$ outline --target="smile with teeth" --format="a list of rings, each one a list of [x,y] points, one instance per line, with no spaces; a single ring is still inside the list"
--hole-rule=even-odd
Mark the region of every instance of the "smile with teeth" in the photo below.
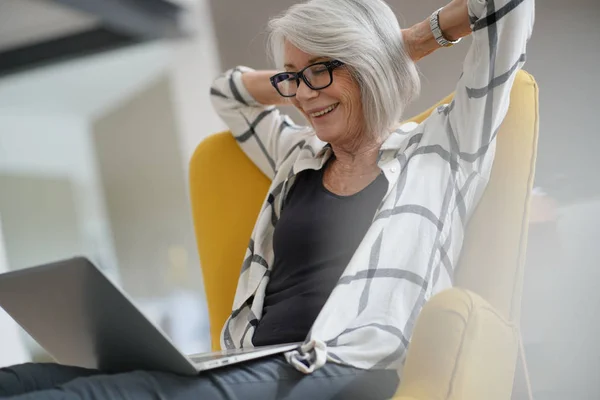
[[[330,106],[325,109],[318,112],[313,113],[309,114],[310,116],[314,118],[322,116],[331,112],[340,104],[338,103],[337,103]]]

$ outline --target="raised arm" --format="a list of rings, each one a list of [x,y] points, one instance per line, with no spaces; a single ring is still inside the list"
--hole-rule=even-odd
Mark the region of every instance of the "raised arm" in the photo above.
[[[512,85],[517,72],[525,63],[526,45],[533,30],[535,5],[534,0],[453,0],[440,13],[440,26],[446,39],[454,40],[467,35],[472,31],[473,40],[463,65],[463,71],[457,84],[454,100],[447,107],[441,108],[430,117],[438,122],[431,126],[446,126],[446,132],[427,132],[427,121],[424,126],[425,132],[429,134],[432,142],[436,141],[449,151],[458,153],[463,164],[468,168],[476,171],[480,170],[484,160],[508,109]],[[405,31],[405,44],[414,60],[418,60],[440,47],[434,39],[428,19]]]
[[[244,67],[237,67],[226,72],[214,81],[210,91],[213,105],[219,115],[230,129],[242,149],[250,158],[269,178],[273,177],[281,159],[294,144],[304,138],[298,134],[298,129],[288,116],[280,113],[276,105],[285,104],[285,98],[281,97],[270,84],[269,78],[275,71],[257,71]]]

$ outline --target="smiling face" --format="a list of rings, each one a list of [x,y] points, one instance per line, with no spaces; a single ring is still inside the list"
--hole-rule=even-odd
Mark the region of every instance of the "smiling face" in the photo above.
[[[325,142],[348,148],[356,147],[363,140],[364,124],[360,87],[347,69],[343,66],[333,71],[333,82],[329,87],[317,91],[309,88],[302,80],[295,96],[291,98],[291,102],[307,119],[313,127],[318,138]],[[302,51],[286,41],[285,46],[285,69],[291,72],[296,72],[313,63],[323,61],[329,61],[329,59],[316,57]]]

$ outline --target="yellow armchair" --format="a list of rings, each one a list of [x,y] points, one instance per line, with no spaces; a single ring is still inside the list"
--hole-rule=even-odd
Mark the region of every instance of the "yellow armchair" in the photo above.
[[[534,77],[520,70],[513,87],[509,111],[498,135],[497,149],[490,183],[468,226],[460,262],[455,274],[455,287],[433,297],[425,306],[416,324],[396,400],[479,400],[507,399],[511,396],[520,343],[518,328],[526,244],[529,196],[533,181],[538,131],[538,90]],[[229,132],[212,135],[199,145],[190,163],[190,183],[193,215],[208,304],[213,349],[219,349],[219,332],[231,310],[238,275],[251,232],[270,182],[250,161],[239,148]],[[435,106],[411,120],[417,122],[427,117]],[[451,94],[439,103],[450,102]]]

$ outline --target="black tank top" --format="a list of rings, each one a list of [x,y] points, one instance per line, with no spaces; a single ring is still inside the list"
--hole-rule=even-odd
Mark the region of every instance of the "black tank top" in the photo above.
[[[319,313],[371,224],[375,212],[387,189],[387,180],[382,173],[362,191],[350,196],[339,196],[328,191],[323,184],[323,170],[307,170],[300,172],[288,194],[279,220],[275,227],[273,240],[274,252],[274,264],[266,292],[262,317],[257,326],[253,338],[253,345],[258,346],[303,341]]]

